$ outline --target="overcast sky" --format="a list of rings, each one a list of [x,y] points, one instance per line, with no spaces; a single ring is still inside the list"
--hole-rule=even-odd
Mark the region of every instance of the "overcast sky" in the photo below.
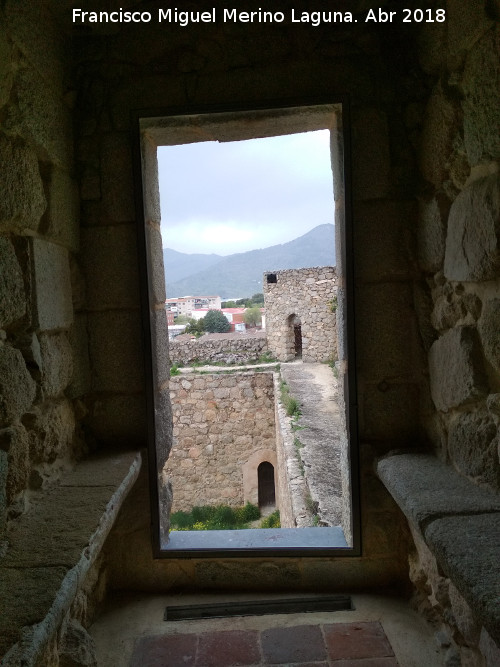
[[[329,148],[329,132],[325,130],[285,136],[226,143],[208,142],[158,148],[163,245],[183,253],[214,253],[225,255],[265,247],[292,240],[321,224],[334,222],[333,188]]]

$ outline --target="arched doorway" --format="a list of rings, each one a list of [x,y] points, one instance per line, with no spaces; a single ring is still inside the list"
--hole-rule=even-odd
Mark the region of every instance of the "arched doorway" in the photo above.
[[[288,316],[286,323],[287,327],[286,334],[287,355],[286,360],[291,360],[295,358],[301,358],[302,354],[302,332],[301,319],[295,313]]]
[[[274,467],[269,461],[263,461],[258,467],[257,473],[258,475],[258,505],[260,509],[267,507],[275,507],[276,503],[274,472]]]

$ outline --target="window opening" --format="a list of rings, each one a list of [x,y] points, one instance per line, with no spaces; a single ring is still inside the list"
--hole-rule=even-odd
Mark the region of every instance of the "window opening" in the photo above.
[[[151,150],[151,146],[177,146],[196,143],[200,136],[206,135],[206,140],[213,139],[227,141],[226,133],[230,135],[232,141],[236,139],[240,141],[250,139],[249,134],[255,137],[293,135],[298,132],[317,130],[322,126],[334,133],[331,137],[333,146],[343,146],[341,127],[337,125],[341,118],[340,105],[331,105],[326,108],[319,109],[315,127],[311,128],[311,120],[308,114],[301,108],[256,112],[227,113],[165,118],[141,118],[142,144],[142,166],[145,184],[145,209],[147,218],[148,203],[148,189],[156,190],[158,175],[155,171],[155,157]],[[170,389],[173,397],[174,427],[174,446],[170,458],[166,460],[157,442],[159,434],[155,431],[154,438],[157,456],[158,468],[155,472],[159,483],[158,493],[160,501],[165,489],[165,481],[172,470],[168,465],[176,465],[183,473],[182,477],[187,480],[189,469],[196,466],[197,459],[207,454],[213,455],[212,466],[221,471],[227,462],[216,457],[221,454],[220,444],[204,426],[199,427],[204,418],[208,421],[214,421],[220,425],[227,416],[227,412],[232,410],[231,403],[223,405],[213,400],[201,416],[200,405],[192,409],[193,401],[191,397],[183,405],[182,400],[176,405],[176,396],[186,399],[186,392],[194,386],[193,380],[196,376],[196,391],[203,396],[216,395],[221,398],[229,392],[225,391],[213,391],[230,389],[229,393],[236,397],[235,384],[238,379],[235,375],[231,381],[228,376],[221,381],[221,374],[215,381],[215,385],[209,386],[212,378],[207,377],[211,374],[207,372],[205,377],[184,374],[184,380],[180,380],[177,376],[177,362],[174,366],[176,371]],[[342,488],[330,489],[330,493],[343,497],[342,503],[347,509],[338,523],[343,525],[340,533],[346,535],[347,543],[343,539],[336,543],[329,543],[326,529],[323,533],[324,539],[315,545],[317,553],[322,553],[321,549],[343,548],[349,545],[354,554],[359,548],[358,530],[352,509],[356,502],[350,497],[346,499],[355,480],[349,462],[355,463],[356,457],[347,451],[348,439],[346,429],[344,439],[342,457],[346,466],[343,472]],[[191,319],[198,321],[205,318],[213,309],[218,312],[223,300],[236,301],[228,296],[240,296],[244,298],[246,294],[224,293],[217,302],[218,294],[203,294],[181,295],[178,286],[175,295],[168,289],[173,283],[167,280],[167,297],[177,302],[173,303],[166,302],[169,320],[178,321],[183,312],[190,312],[196,316]],[[280,467],[280,454],[278,454],[278,470],[268,461],[261,462],[257,469],[258,485],[258,508],[273,506],[283,507],[286,503],[283,497],[288,492],[283,490],[283,479],[278,480],[278,487],[275,487],[275,472],[279,477],[286,465],[286,455],[282,451]],[[342,164],[343,154],[341,150],[337,155],[332,155],[332,170],[337,189],[336,198],[339,202],[334,206],[333,197],[330,203],[333,212],[335,208],[335,222],[344,225],[344,200]],[[307,336],[304,320],[293,312],[288,318],[290,334],[284,336],[292,341],[292,358],[299,359],[304,350],[304,336]],[[279,268],[283,273],[282,279],[278,278],[278,272],[266,273],[264,277],[264,285],[271,285],[268,289],[275,290],[281,282],[286,282],[286,273],[289,267]],[[236,318],[236,311],[224,314],[229,325],[229,330],[236,331],[241,330],[245,322]],[[181,424],[186,424],[189,432],[185,442],[192,446],[181,450],[176,446],[175,438],[178,438],[181,430]],[[168,538],[166,531],[162,531],[160,549],[167,553],[173,541],[180,542],[176,533],[170,533],[170,544],[167,544]],[[292,550],[309,548],[307,542],[296,536],[291,536],[288,544]],[[231,488],[223,486],[220,490],[227,498],[229,506],[234,506],[237,493]],[[300,451],[303,445],[296,435],[294,441],[298,464],[304,476],[304,466]],[[188,482],[185,480],[183,489],[174,486],[174,499],[176,491],[193,500],[193,494]],[[254,438],[257,428],[249,433],[243,431],[234,437],[233,442]],[[155,350],[155,342],[153,337],[153,370],[163,360],[158,350]],[[164,246],[168,247],[169,240],[173,238],[168,222],[162,219],[162,224],[167,223],[164,235]],[[205,238],[207,246],[204,253],[183,253],[205,255],[199,260],[204,262],[211,249],[209,234]],[[194,198],[204,198],[198,191],[199,183],[189,183]],[[251,544],[250,549],[254,548],[255,553],[261,548],[266,547],[261,538],[255,538],[255,546]],[[203,553],[203,545],[195,541],[191,543],[198,553]],[[196,340],[195,322],[191,321],[192,340]],[[306,343],[313,349],[314,340],[310,332]],[[310,500],[310,506],[316,510],[321,502]],[[261,312],[262,327],[270,314]],[[319,523],[315,515],[313,526],[321,525],[328,527],[328,523]],[[220,270],[215,260],[215,267],[209,270],[207,275]],[[275,386],[273,400],[282,402],[280,397],[276,395],[277,391]],[[325,276],[317,276],[316,282],[326,282]],[[170,208],[173,204],[167,195],[166,209]],[[347,384],[344,380],[343,394],[348,396]],[[165,263],[172,262],[172,254],[168,259],[164,250]],[[277,433],[279,429],[275,423],[275,438],[279,439]],[[205,500],[201,497],[195,499],[202,505]],[[349,423],[351,440],[355,435]],[[204,536],[205,546],[210,543],[210,539]],[[246,395],[250,397],[251,389],[247,387]],[[346,251],[342,244],[336,250]],[[224,226],[219,225],[219,234],[224,230]],[[348,411],[345,412],[346,424],[349,418]],[[303,282],[315,282],[311,277]],[[206,548],[207,553],[211,553],[212,546]],[[151,284],[149,290],[149,301],[151,302]],[[289,478],[284,484],[290,488]],[[302,163],[297,153],[297,164]],[[191,229],[191,240],[196,236]],[[281,124],[283,120],[282,115],[286,121],[283,128]],[[276,268],[268,264],[265,269]],[[300,407],[297,408],[296,415],[300,414]],[[291,397],[300,406],[300,401]],[[212,485],[205,483],[205,489]],[[260,295],[257,291],[252,298]],[[279,349],[275,347],[279,359]],[[162,519],[160,506],[160,525]],[[163,175],[160,170],[160,182]],[[253,372],[245,370],[251,376]],[[180,413],[176,411],[180,404]],[[214,504],[214,498],[208,504]],[[338,297],[335,293],[335,304]],[[261,389],[254,394],[262,393]],[[253,374],[255,380],[258,374]],[[334,360],[329,358],[332,365]],[[199,317],[201,312],[204,317]],[[291,357],[287,352],[286,357]],[[239,403],[235,398],[234,403]],[[225,456],[230,456],[228,451]],[[183,538],[190,537],[186,534]],[[200,125],[203,131],[200,133]],[[340,367],[346,369],[346,365]],[[187,549],[191,548],[189,543]],[[248,122],[249,117],[252,122]],[[185,414],[181,414],[184,409]]]

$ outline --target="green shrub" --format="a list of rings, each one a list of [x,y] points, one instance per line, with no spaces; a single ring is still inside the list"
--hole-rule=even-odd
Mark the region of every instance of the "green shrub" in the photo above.
[[[176,376],[180,374],[180,371],[178,365],[174,363],[170,368],[170,376]]]
[[[280,514],[279,510],[275,510],[273,513],[263,519],[260,524],[260,528],[281,528],[280,518]]]
[[[248,528],[248,522],[261,518],[259,508],[249,503],[248,503],[243,507],[232,508],[226,505],[206,506],[196,506],[192,508],[190,512],[176,512],[171,515],[171,530],[231,530]]]

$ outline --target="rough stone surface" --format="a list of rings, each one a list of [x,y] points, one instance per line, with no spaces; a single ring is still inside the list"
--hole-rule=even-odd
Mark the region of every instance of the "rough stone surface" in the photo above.
[[[500,298],[495,298],[485,302],[483,306],[481,318],[478,325],[480,335],[485,355],[486,358],[497,372],[500,372]]]
[[[129,393],[142,391],[144,385],[141,340],[142,333],[139,311],[109,311],[100,313],[95,312],[88,315],[89,349],[93,367],[92,386],[95,391],[105,391]],[[120,339],[120,346],[115,344]]]
[[[139,280],[138,275],[136,238],[137,234],[135,225],[115,225],[86,228],[82,232],[82,242],[83,268],[86,278],[86,293],[88,306],[93,310],[104,310],[114,308],[130,308],[136,306],[139,300],[138,287]]]
[[[497,451],[499,442],[497,434],[498,426],[488,412],[475,412],[469,413],[465,412],[454,416],[449,424],[448,445],[449,455],[459,471],[478,482],[490,485],[492,488],[500,490],[500,468],[498,464],[498,455]]]
[[[145,399],[144,395],[138,394],[117,394],[113,395],[100,395],[93,400],[89,402],[89,413],[85,420],[91,434],[101,443],[108,446],[115,446],[118,441],[122,446],[131,445],[137,447],[144,447],[147,443],[147,423]]]
[[[219,362],[239,364],[246,364],[256,360],[267,351],[267,338],[263,331],[261,335],[245,335],[237,338],[233,336],[229,338],[222,335],[213,336],[207,335],[195,340],[187,335],[178,336],[169,343],[169,354],[171,363],[182,366],[197,362]]]
[[[467,516],[453,516],[437,519],[425,529],[425,539],[434,553],[443,571],[453,582],[474,613],[496,642],[500,644],[500,566],[498,558],[500,547],[500,512]]]
[[[67,624],[59,652],[59,667],[97,667],[97,661],[94,640],[78,621],[73,619]]]
[[[353,133],[353,148],[358,159],[353,163],[353,184],[356,198],[361,200],[380,199],[387,195],[390,182],[390,154],[387,115],[374,107],[357,110],[352,119]]]
[[[425,179],[438,188],[446,177],[446,166],[452,151],[452,145],[454,137],[458,129],[458,114],[457,107],[447,97],[442,87],[439,83],[434,90],[429,100],[425,114],[424,130],[420,147],[420,168]]]
[[[308,362],[328,361],[337,358],[335,315],[337,296],[335,267],[316,267],[314,268],[284,270],[273,272],[277,282],[269,282],[270,273],[264,273],[263,285],[266,313],[266,327],[268,348],[272,354],[282,361],[289,361],[296,356],[294,329],[295,324],[300,325],[300,329],[303,361]]]
[[[398,454],[381,459],[377,465],[377,473],[407,517],[411,519],[416,526],[422,528],[434,519],[459,512],[473,514],[492,511],[500,512],[500,498],[489,490],[476,487],[451,468],[430,455],[418,454]]]
[[[42,334],[40,337],[40,346],[42,365],[41,369],[42,371],[41,384],[46,398],[56,396],[63,392],[71,380],[73,372],[73,355],[71,346],[65,333],[58,334]]]
[[[27,369],[21,352],[9,346],[0,344],[0,427],[4,427],[17,420],[29,409],[35,397],[36,386]]]
[[[488,31],[469,53],[465,65],[463,81],[464,100],[462,104],[464,113],[464,141],[470,163],[474,165],[489,158],[498,158],[500,151],[500,118],[498,112],[500,105],[500,33],[497,27]]]
[[[9,239],[0,236],[0,328],[6,328],[24,315],[26,311],[26,300],[24,287],[22,270],[17,260],[14,248]]]
[[[460,193],[453,203],[449,213],[444,270],[446,278],[457,281],[471,281],[495,279],[500,268],[500,176],[496,173],[473,182],[470,186]]]
[[[103,141],[101,154],[102,194],[104,209],[109,220],[117,222],[130,222],[135,219],[134,188],[132,166],[132,157],[128,133],[120,134],[107,134]]]
[[[72,295],[68,252],[62,247],[35,237],[32,241],[34,282],[35,288],[35,318],[40,330],[45,331],[53,329],[69,328],[73,320]],[[53,288],[57,285],[58,289]]]
[[[482,365],[479,340],[476,331],[471,327],[458,327],[447,332],[432,345],[429,354],[430,386],[432,398],[437,409],[444,411],[454,407],[459,407],[484,396],[487,391],[486,379]],[[449,363],[452,358],[454,363]]]
[[[172,377],[170,381],[170,394],[172,405],[174,442],[169,459],[164,470],[165,475],[172,483],[174,498],[173,511],[189,510],[195,505],[206,505],[224,504],[238,506],[244,505],[243,468],[252,454],[259,450],[275,450],[275,431],[273,378],[271,373],[236,373],[231,375],[213,374]]]
[[[428,200],[420,200],[419,207],[418,246],[418,257],[421,268],[425,271],[434,273],[440,270],[444,259],[445,252],[446,230],[446,226],[450,204],[446,197],[441,195]]]
[[[41,228],[44,232],[46,238],[59,243],[75,251],[79,249],[80,236],[79,229],[80,211],[77,186],[73,178],[67,172],[60,169],[54,168],[51,172],[47,187],[48,195],[48,207]]]
[[[73,371],[70,384],[67,391],[70,398],[76,398],[84,395],[91,389],[91,372],[89,354],[87,328],[87,315],[76,313],[73,325],[69,333],[69,339],[73,353]]]
[[[26,488],[29,477],[30,470],[29,449],[29,440],[27,432],[21,424],[17,424],[0,431],[0,449],[5,450],[8,454],[8,471],[6,481],[6,495],[8,504],[13,502],[17,494]]]
[[[30,435],[30,457],[34,462],[43,463],[52,463],[59,457],[63,457],[71,454],[74,435],[75,422],[74,411],[69,401],[63,399],[52,402],[44,403],[42,407],[25,416],[24,423]]]
[[[20,231],[27,229],[36,230],[39,225],[41,216],[46,208],[46,202],[41,178],[36,157],[28,148],[17,145],[0,135],[0,189],[2,193],[0,204],[0,230],[9,230],[13,228]]]

